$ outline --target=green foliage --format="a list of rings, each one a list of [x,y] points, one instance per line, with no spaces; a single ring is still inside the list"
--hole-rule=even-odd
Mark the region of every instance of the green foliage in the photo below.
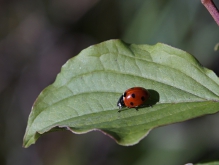
[[[43,90],[37,99],[30,114],[26,131],[24,138],[24,147],[27,147],[34,143],[43,134],[49,131],[53,131],[62,129],[66,129],[76,133],[85,133],[94,130],[101,130],[113,138],[121,145],[132,145],[137,143],[148,134],[151,129],[172,123],[183,121],[203,115],[216,113],[219,109],[219,79],[213,72],[201,66],[197,60],[189,54],[181,50],[159,43],[153,46],[147,45],[141,45],[127,44],[119,40],[110,40],[90,47],[84,50],[77,56],[71,59],[63,66],[54,83]],[[118,99],[125,90],[135,86],[140,86],[149,90],[151,97],[147,104],[152,106],[146,106],[138,110],[125,108],[120,114],[116,105]]]
[[[200,163],[194,165],[219,165],[219,162],[211,162],[207,163]]]

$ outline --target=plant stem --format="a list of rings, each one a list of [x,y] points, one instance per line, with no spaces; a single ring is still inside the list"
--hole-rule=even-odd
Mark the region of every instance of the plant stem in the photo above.
[[[208,11],[212,16],[215,21],[218,25],[219,27],[219,11],[213,1],[214,0],[201,0],[202,4],[205,6]]]

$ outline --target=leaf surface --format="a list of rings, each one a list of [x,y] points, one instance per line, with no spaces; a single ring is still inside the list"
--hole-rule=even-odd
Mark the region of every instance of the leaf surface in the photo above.
[[[137,143],[148,134],[151,129],[160,126],[183,121],[203,115],[216,113],[219,109],[219,79],[212,71],[205,68],[191,55],[181,50],[159,43],[155,45],[141,45],[127,44],[120,40],[110,40],[84,49],[81,53],[64,64],[54,83],[43,90],[35,102],[29,117],[23,145],[27,147],[34,143],[44,132],[66,129],[76,133],[85,133],[94,130],[101,130],[122,145],[132,145]],[[133,109],[124,108],[122,112],[118,112],[117,102],[119,98],[125,90],[135,86],[140,86],[149,90],[151,96],[146,105],[152,105],[141,108],[137,111]]]
[[[219,165],[219,162],[205,162],[207,163],[203,163],[193,164],[196,165]],[[188,163],[188,165],[189,165],[189,164]],[[191,163],[191,165],[192,165],[192,164]]]

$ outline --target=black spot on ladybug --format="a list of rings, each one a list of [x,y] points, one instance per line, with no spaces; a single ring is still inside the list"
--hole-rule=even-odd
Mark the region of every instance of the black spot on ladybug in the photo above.
[[[133,97],[131,98],[135,98],[135,94],[130,95]]]
[[[129,103],[133,106],[135,104],[132,102]]]
[[[141,98],[142,101],[145,101],[145,97],[143,95]]]

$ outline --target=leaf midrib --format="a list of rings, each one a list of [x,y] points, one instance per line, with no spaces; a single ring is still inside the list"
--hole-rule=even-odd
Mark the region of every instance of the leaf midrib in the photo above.
[[[136,115],[132,116],[124,117],[122,119],[120,115],[120,118],[115,118],[114,120],[106,121],[104,117],[104,122],[98,122],[90,124],[81,124],[76,126],[76,127],[80,127],[82,126],[86,127],[87,126],[92,127],[99,124],[106,124],[112,122],[114,122],[120,120],[127,120],[135,118],[139,118],[138,117],[143,115],[147,115],[151,113],[155,112],[155,111],[144,111],[144,113],[140,113]],[[186,109],[188,108],[183,109],[183,110],[173,114],[166,113],[168,114],[159,118],[154,118],[156,119],[148,121],[145,123],[132,125],[130,126],[126,125],[126,129],[129,128],[139,126],[139,127],[145,125],[146,123],[150,123],[158,121],[161,119],[170,117],[170,116],[179,114],[180,113],[184,113],[182,112],[188,111],[195,108],[206,106],[207,104],[211,104],[211,102],[207,101],[206,100],[206,104],[203,105],[203,104],[197,106],[193,106],[193,107]],[[64,120],[60,122],[57,122],[48,126],[42,130],[48,130],[48,128],[52,128],[57,126],[61,126],[60,124],[65,123],[71,123],[67,121],[71,120],[70,121],[74,118],[83,117],[91,115],[92,114],[86,114],[82,116],[72,117]],[[166,107],[162,107],[158,109],[157,108],[156,112],[164,110],[165,109],[170,106],[164,106]],[[97,129],[104,129],[106,128],[97,127],[90,130]],[[155,127],[150,127],[147,129],[151,129]],[[112,127],[115,129],[118,127]],[[62,126],[64,127],[66,126],[64,125]],[[69,128],[73,128],[75,127],[71,127]],[[118,128],[120,128],[119,125]],[[161,126],[163,125],[158,125]],[[195,101],[194,103],[196,103]],[[180,122],[179,120],[178,122]],[[165,123],[164,125],[166,125]],[[170,105],[171,107],[171,104]]]
[[[62,86],[57,88],[58,89],[62,88],[64,85],[68,86],[68,84],[70,84],[73,80],[78,78],[79,77],[90,75],[92,73],[102,72],[105,73],[107,72],[112,73],[117,75],[117,74],[135,77],[137,77],[141,79],[146,79],[152,81],[172,87],[182,91],[190,94],[195,96],[199,98],[206,99],[199,96],[195,94],[197,93],[191,93],[190,91],[177,87],[179,86],[174,86],[171,84],[169,84],[165,82],[160,81],[147,77],[143,77],[141,76],[123,72],[120,72],[118,73],[113,70],[96,70],[88,73],[86,73],[79,75],[76,76],[71,78],[71,80],[67,83]],[[190,79],[194,80],[198,84],[202,86],[216,97],[218,97],[218,95],[211,90],[204,86],[194,79],[192,77],[188,76]],[[94,92],[95,91],[92,91],[88,93]],[[73,92],[72,89],[71,92]]]

